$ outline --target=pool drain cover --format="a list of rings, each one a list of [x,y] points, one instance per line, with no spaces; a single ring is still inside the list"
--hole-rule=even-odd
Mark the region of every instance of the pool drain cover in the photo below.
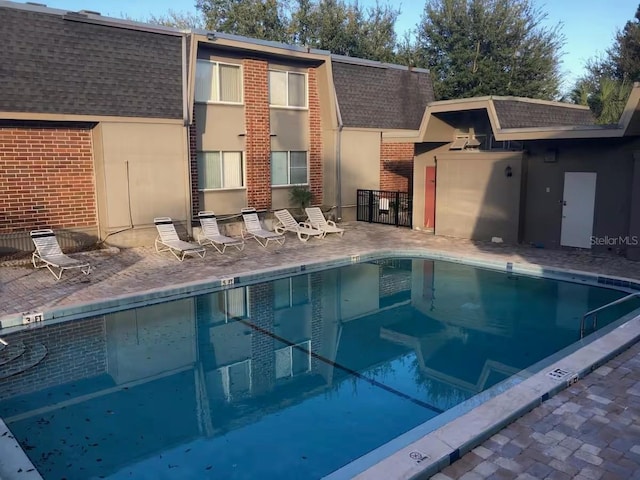
[[[574,375],[573,372],[568,371],[561,368],[557,368],[547,373],[547,377],[548,376],[556,380],[563,380],[573,375]]]

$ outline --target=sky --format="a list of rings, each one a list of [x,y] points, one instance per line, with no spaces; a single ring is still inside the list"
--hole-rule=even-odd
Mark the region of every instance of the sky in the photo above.
[[[616,31],[633,18],[640,0],[532,0],[535,6],[548,14],[547,25],[552,26],[560,23],[566,39],[562,57],[562,70],[565,81],[563,87],[568,88],[584,71],[585,62],[596,55],[604,53],[608,47],[612,45]],[[35,0],[50,7],[72,10],[84,9],[97,11],[104,15],[118,17],[124,15],[141,20],[148,18],[150,14],[162,15],[170,10],[195,13],[194,0]],[[425,4],[424,0],[405,0],[397,3],[390,0],[388,4],[399,4],[402,12],[398,19],[396,30],[400,36],[404,31],[412,29],[419,21]],[[376,0],[358,0],[361,6],[375,5]],[[386,4],[385,0],[381,0],[380,4]]]

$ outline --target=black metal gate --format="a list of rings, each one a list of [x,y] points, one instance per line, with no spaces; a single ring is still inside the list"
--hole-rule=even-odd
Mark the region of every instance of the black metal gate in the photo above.
[[[401,192],[357,189],[357,220],[372,223],[376,223],[408,227],[412,228],[412,197],[409,193]]]

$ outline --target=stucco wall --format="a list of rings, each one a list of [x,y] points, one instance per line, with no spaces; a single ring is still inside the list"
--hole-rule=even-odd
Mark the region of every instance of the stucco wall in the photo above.
[[[631,199],[634,168],[634,143],[622,140],[590,140],[577,143],[541,142],[529,147],[530,154],[526,158],[528,175],[525,205],[524,230],[523,243],[531,243],[547,248],[559,248],[562,222],[562,206],[565,172],[595,172],[597,176],[593,232],[594,236],[615,238],[629,235],[631,212]],[[622,252],[626,249],[626,245],[594,245],[593,250],[608,250]],[[545,162],[545,155],[548,161],[550,151],[555,151],[555,162]],[[637,141],[635,148],[640,145]]]
[[[354,220],[356,216],[357,189],[379,189],[380,185],[380,132],[359,130],[344,129],[342,133],[341,148],[341,184],[343,209],[342,218],[346,220]]]
[[[184,222],[188,220],[189,197],[186,129],[180,124],[126,123],[103,122],[94,129],[94,148],[96,152],[96,180],[98,195],[98,210],[102,239],[109,235],[109,243],[120,246],[147,245],[152,244],[156,234],[153,217],[168,216],[178,222]]]
[[[500,237],[506,242],[514,243],[518,241],[522,173],[521,164],[522,154],[518,152],[463,152],[459,153],[440,153],[437,157],[436,217],[435,228],[436,234],[463,238],[482,240],[490,240],[494,237]],[[506,176],[505,171],[509,167],[511,171],[511,176]]]

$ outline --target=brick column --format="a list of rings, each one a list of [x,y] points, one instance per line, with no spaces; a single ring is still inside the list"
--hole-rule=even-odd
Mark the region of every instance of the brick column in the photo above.
[[[309,167],[310,189],[313,195],[313,204],[319,204],[323,202],[323,178],[322,155],[322,137],[321,126],[320,103],[318,91],[317,72],[317,68],[308,68],[308,75],[309,129]]]
[[[413,172],[413,165],[415,150],[414,143],[381,143],[380,156],[380,189],[393,191],[408,192],[412,192]]]
[[[189,131],[189,151],[190,165],[191,179],[192,201],[192,207],[191,218],[194,218],[200,210],[199,199],[198,180],[197,153],[197,143],[196,136],[197,132],[196,115],[196,109],[194,104],[193,111],[193,119],[192,124],[188,127]]]
[[[311,350],[315,355],[323,355],[322,340],[323,328],[324,324],[322,298],[323,300],[323,277],[322,273],[314,273],[310,275],[311,281],[311,303],[312,307],[311,330]],[[312,371],[317,373],[319,361],[316,357],[312,357]]]
[[[252,363],[252,368],[251,372],[253,392],[257,394],[267,393],[272,390],[275,384],[275,342],[273,336],[254,330],[251,337]],[[267,332],[273,332],[274,317],[273,302],[274,296],[272,283],[262,283],[248,287],[250,298],[250,323]]]
[[[246,146],[245,145],[247,190],[248,205],[261,209],[271,207],[270,140],[270,114],[268,92],[268,65],[266,61],[247,59],[243,60]]]

